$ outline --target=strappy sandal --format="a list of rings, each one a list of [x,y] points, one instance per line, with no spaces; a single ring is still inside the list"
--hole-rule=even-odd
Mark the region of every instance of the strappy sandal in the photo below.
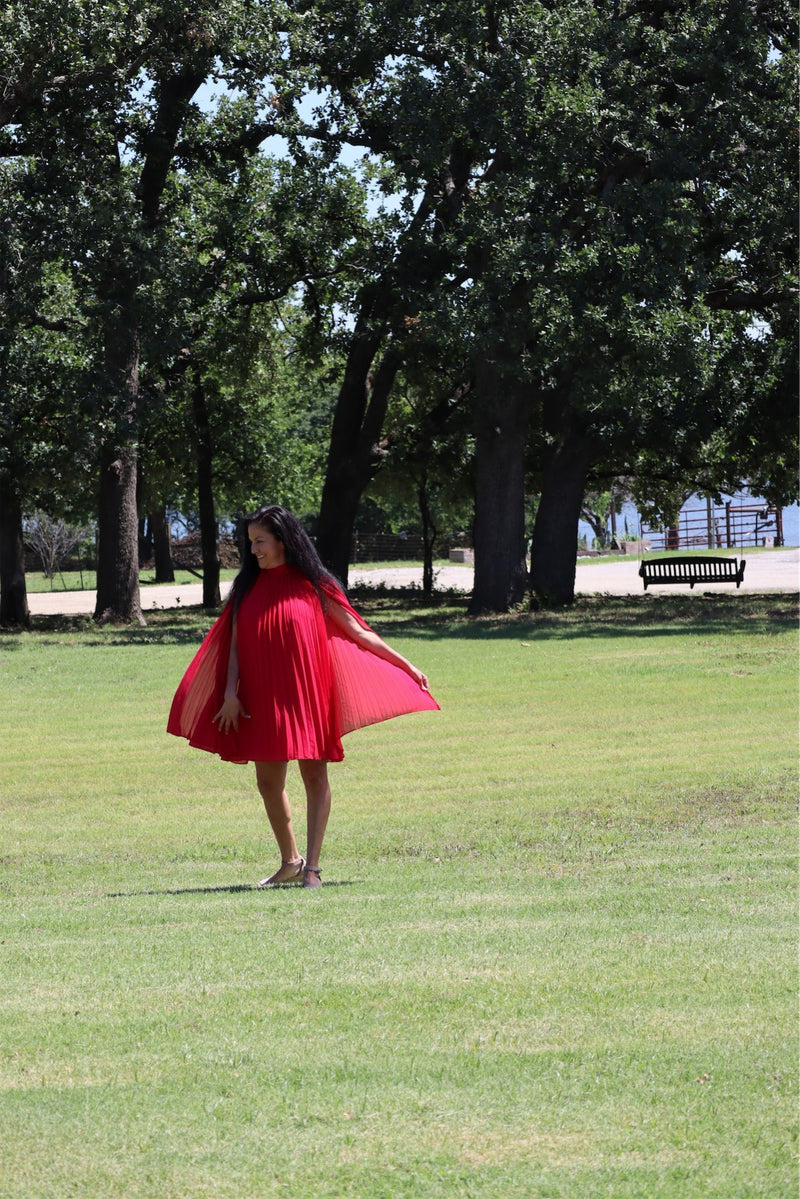
[[[282,861],[281,866],[273,875],[258,882],[256,887],[261,888],[271,886],[299,882],[304,879],[305,860],[301,857],[292,861]]]
[[[322,870],[316,867],[304,866],[302,871],[303,877],[303,888],[317,888],[321,886],[322,882],[321,878]]]

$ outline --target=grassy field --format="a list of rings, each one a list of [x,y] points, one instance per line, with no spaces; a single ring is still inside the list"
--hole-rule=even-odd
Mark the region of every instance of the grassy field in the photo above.
[[[81,571],[67,571],[59,572],[50,579],[40,572],[26,572],[26,590],[31,594],[54,591],[91,590],[96,589],[96,573],[89,569]],[[183,569],[175,568],[175,585],[202,582],[202,574]],[[142,570],[140,574],[140,584],[147,588],[155,582],[155,570]],[[221,580],[232,580],[237,572],[233,570],[221,570],[220,575]]]
[[[84,618],[37,619],[32,632],[0,633],[3,708],[0,765],[2,927],[0,933],[0,1190],[1,1199],[285,1199],[299,1195],[369,1199],[795,1199],[797,1094],[796,993],[797,605],[787,598],[738,596],[582,600],[569,612],[469,621],[452,597],[434,609],[372,598],[363,609],[373,624],[428,673],[443,712],[404,718],[348,736],[345,763],[332,768],[334,803],[321,892],[253,888],[276,860],[249,768],[226,765],[163,733],[171,694],[209,621],[198,611],[156,612],[146,628],[96,629]],[[302,826],[297,774],[289,776]]]

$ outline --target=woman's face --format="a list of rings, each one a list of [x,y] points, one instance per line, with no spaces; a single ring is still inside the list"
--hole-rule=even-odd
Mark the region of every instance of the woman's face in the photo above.
[[[257,524],[250,524],[247,529],[252,553],[256,556],[260,569],[267,569],[285,563],[285,549],[283,544],[267,527]]]

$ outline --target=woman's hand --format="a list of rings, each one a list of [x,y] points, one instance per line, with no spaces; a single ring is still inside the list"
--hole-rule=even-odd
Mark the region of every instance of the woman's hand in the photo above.
[[[427,676],[417,668],[409,664],[409,668],[408,672],[412,677],[424,691],[429,691],[429,686]]]
[[[226,694],[221,708],[213,718],[213,722],[218,722],[219,730],[223,733],[228,733],[232,730],[238,731],[239,718],[248,719],[250,715],[246,713],[238,695],[232,694]]]

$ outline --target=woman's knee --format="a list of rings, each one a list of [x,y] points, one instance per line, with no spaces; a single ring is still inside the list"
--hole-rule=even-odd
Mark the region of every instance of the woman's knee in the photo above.
[[[285,789],[287,770],[287,762],[256,762],[255,766],[257,785],[262,796],[281,794]]]
[[[323,761],[304,760],[298,763],[302,779],[309,799],[323,800],[330,801],[330,790],[327,771],[327,763]]]
[[[302,779],[307,784],[314,784],[318,785],[322,783],[327,784],[328,778],[326,761],[310,760],[300,760],[298,764]]]

